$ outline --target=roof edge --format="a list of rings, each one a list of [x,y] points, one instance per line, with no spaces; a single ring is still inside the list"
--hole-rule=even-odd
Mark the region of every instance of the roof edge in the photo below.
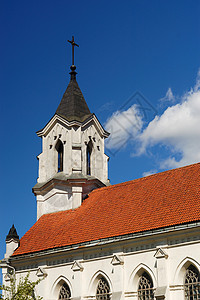
[[[93,120],[94,121],[101,136],[106,138],[110,135],[103,127],[94,113],[90,113],[92,114],[89,116],[82,122],[74,120],[73,121],[69,121],[63,117],[59,114],[55,113],[54,115],[46,124],[41,130],[36,131],[36,134],[40,137],[42,137],[44,135],[48,134],[48,133],[54,125],[55,122],[58,121],[69,127],[76,126],[82,126],[82,127],[86,126],[89,122]]]
[[[55,248],[51,248],[39,251],[20,254],[15,255],[15,252],[10,258],[12,261],[25,258],[36,256],[41,256],[49,254],[52,254],[58,251],[62,252],[72,250],[76,250],[84,246],[90,247],[99,245],[109,244],[117,241],[118,242],[125,240],[136,239],[136,238],[147,237],[151,235],[154,235],[180,231],[181,230],[192,229],[198,227],[200,227],[200,220],[190,222],[177,224],[170,226],[166,227],[162,227],[140,232],[135,233],[131,233],[124,235],[110,237],[97,240],[89,241],[77,244],[74,244]]]

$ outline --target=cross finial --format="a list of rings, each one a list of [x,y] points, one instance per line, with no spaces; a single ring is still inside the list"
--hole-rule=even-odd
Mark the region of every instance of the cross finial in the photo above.
[[[74,66],[74,48],[75,46],[79,47],[79,45],[75,43],[74,38],[74,36],[72,36],[72,40],[70,41],[69,39],[68,42],[71,43],[72,47],[72,66]]]

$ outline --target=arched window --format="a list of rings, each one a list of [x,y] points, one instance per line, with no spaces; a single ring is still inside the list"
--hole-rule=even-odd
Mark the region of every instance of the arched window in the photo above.
[[[96,294],[96,299],[99,300],[110,300],[110,289],[109,285],[107,281],[104,277],[101,277],[98,282]]]
[[[196,299],[200,299],[200,274],[196,268],[192,265],[190,265],[186,271],[185,282],[185,299],[190,300]]]
[[[56,149],[58,153],[58,172],[62,172],[63,170],[63,145],[61,141],[59,139],[56,145]]]
[[[92,142],[90,139],[90,141],[87,145],[87,151],[86,155],[87,157],[87,175],[91,175],[91,161],[92,147]]]
[[[71,297],[71,293],[69,287],[65,282],[61,287],[60,290],[59,294],[59,298],[57,299],[62,300],[60,299],[65,300],[69,300]]]
[[[151,278],[145,271],[140,278],[139,280],[138,293],[138,299],[141,300],[146,300],[155,299],[154,296],[154,294],[153,283]]]

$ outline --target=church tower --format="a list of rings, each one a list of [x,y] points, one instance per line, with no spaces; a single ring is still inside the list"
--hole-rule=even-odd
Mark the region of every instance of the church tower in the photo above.
[[[72,37],[72,41],[68,41],[72,44],[72,63],[70,75],[71,77],[68,86],[54,115],[44,128],[38,131],[37,135],[42,138],[42,153],[38,156],[39,162],[39,176],[36,185],[32,188],[37,200],[37,219],[44,214],[64,210],[74,209],[80,206],[84,199],[92,190],[109,184],[108,175],[108,157],[104,152],[104,140],[110,135],[104,129],[98,120],[95,114],[91,113],[76,80],[76,68],[74,64],[74,46],[78,46],[74,41],[74,37]]]

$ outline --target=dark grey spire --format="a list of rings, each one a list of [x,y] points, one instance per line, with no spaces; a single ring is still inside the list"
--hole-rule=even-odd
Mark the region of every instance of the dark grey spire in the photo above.
[[[15,227],[14,224],[13,224],[9,231],[8,236],[7,234],[6,241],[7,241],[11,239],[14,239],[19,240],[19,236],[18,235]]]
[[[86,119],[91,115],[91,113],[89,109],[81,91],[75,78],[71,79],[66,90],[58,107],[56,111],[56,113],[64,118],[69,121],[73,121],[74,120],[82,122]]]
[[[74,37],[72,37],[72,41],[68,41],[72,44],[72,64],[70,68],[71,70],[70,74],[71,78],[67,88],[58,107],[56,111],[56,113],[64,118],[69,121],[73,121],[75,120],[81,122],[85,121],[91,114],[86,102],[80,89],[76,80],[76,67],[74,64],[74,47],[76,46],[80,47],[74,42]]]

